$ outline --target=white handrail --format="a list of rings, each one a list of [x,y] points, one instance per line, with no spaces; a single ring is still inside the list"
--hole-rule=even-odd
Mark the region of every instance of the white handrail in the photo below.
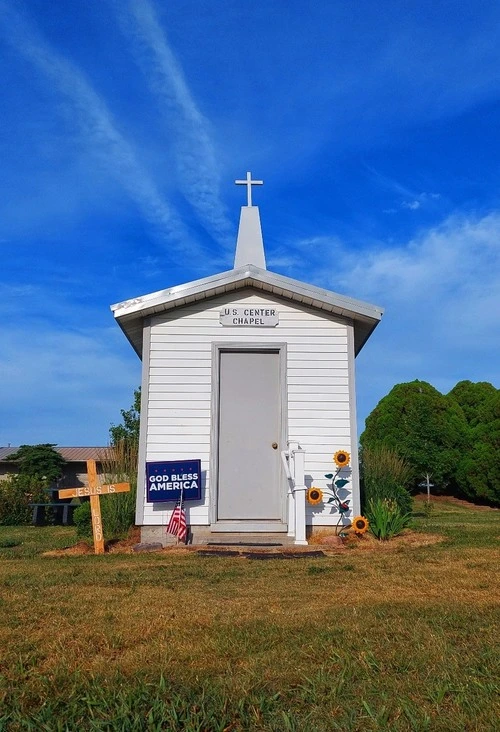
[[[306,522],[305,499],[307,488],[305,484],[305,451],[301,448],[299,443],[293,443],[289,442],[287,451],[282,451],[281,455],[285,471],[289,486],[288,495],[288,535],[294,537],[294,543],[297,545],[307,545],[306,532]]]

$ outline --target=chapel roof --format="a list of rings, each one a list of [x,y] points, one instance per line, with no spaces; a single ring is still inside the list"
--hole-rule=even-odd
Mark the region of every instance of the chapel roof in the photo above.
[[[354,326],[355,342],[355,354],[359,352],[383,315],[382,308],[263,269],[251,264],[247,264],[231,270],[128,300],[111,306],[115,318],[138,355],[142,356],[142,335],[144,319],[189,304],[240,290],[246,288],[252,288],[327,313],[351,320]]]

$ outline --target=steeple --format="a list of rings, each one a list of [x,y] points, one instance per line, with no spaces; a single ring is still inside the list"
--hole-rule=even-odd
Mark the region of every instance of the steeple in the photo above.
[[[257,206],[252,206],[252,185],[263,185],[263,181],[259,180],[252,180],[250,172],[247,172],[247,176],[245,180],[235,180],[236,185],[247,185],[247,206],[242,206],[241,210],[234,265],[234,270],[249,263],[262,269],[266,269],[265,256],[259,210]]]

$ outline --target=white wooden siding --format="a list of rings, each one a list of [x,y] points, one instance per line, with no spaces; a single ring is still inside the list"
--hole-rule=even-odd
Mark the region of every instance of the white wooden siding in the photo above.
[[[287,346],[288,440],[300,442],[306,451],[306,474],[309,483],[321,487],[328,483],[323,474],[333,472],[332,454],[339,449],[351,449],[349,397],[349,377],[347,323],[331,316],[247,289],[206,301],[186,306],[152,319],[150,352],[146,455],[147,461],[201,458],[205,489],[204,498],[198,506],[190,502],[186,507],[188,522],[194,525],[209,524],[210,477],[209,473],[212,387],[212,343],[261,343],[266,346],[285,342]],[[275,306],[279,312],[279,324],[275,327],[229,327],[219,325],[220,309],[226,305]],[[321,511],[308,509],[308,523],[319,524],[337,523],[338,515],[328,506]],[[154,509],[152,504],[145,504],[144,523],[150,525],[166,524],[170,512]]]

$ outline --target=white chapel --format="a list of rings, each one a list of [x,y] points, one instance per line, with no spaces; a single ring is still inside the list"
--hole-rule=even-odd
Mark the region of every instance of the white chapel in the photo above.
[[[347,525],[360,510],[355,389],[355,358],[381,319],[383,312],[381,308],[267,270],[259,210],[252,202],[252,186],[263,184],[248,173],[245,180],[235,182],[247,186],[247,205],[242,207],[233,269],[112,305],[113,315],[142,361],[142,393],[136,524],[141,527],[141,541],[170,542],[164,530],[181,492],[192,543],[215,543],[241,537],[253,540],[270,535],[287,543],[306,544],[313,531]],[[344,468],[337,468],[332,457],[340,451],[349,455]],[[338,500],[329,500],[332,476],[343,478],[334,489]]]

